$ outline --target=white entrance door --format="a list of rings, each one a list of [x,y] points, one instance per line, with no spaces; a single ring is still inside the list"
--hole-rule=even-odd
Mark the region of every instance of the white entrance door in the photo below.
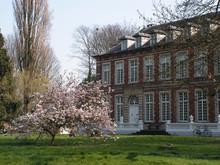
[[[130,105],[129,108],[129,123],[138,123],[139,115],[139,109],[138,105]]]

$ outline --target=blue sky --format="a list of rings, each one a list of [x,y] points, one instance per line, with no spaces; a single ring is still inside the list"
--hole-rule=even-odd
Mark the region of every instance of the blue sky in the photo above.
[[[51,45],[54,50],[55,54],[60,62],[62,71],[63,70],[71,71],[76,73],[79,66],[77,60],[72,58],[71,55],[74,51],[72,45],[74,41],[73,36],[74,30],[81,25],[89,26],[110,24],[127,22],[136,24],[141,27],[144,23],[138,18],[137,9],[141,11],[145,16],[151,16],[153,11],[152,0],[49,0],[49,7],[52,14],[52,21],[51,38]],[[1,0],[0,11],[0,25],[1,31],[5,37],[13,32],[14,22],[12,4],[12,0]],[[175,0],[163,0],[169,3],[173,2]]]

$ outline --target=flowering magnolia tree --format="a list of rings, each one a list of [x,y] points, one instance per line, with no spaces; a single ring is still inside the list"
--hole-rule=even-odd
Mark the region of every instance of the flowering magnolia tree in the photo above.
[[[100,82],[94,82],[86,84],[78,84],[76,80],[72,76],[63,78],[61,75],[60,81],[52,85],[50,89],[46,93],[42,94],[36,94],[37,101],[35,110],[20,117],[13,122],[13,131],[18,133],[29,134],[36,133],[43,134],[47,134],[51,136],[51,144],[54,144],[54,140],[56,135],[60,132],[62,128],[68,129],[71,133],[76,134],[83,131],[89,135],[102,135],[106,133],[114,133],[115,125],[110,116],[111,112],[109,101],[110,89],[104,91],[104,88]]]

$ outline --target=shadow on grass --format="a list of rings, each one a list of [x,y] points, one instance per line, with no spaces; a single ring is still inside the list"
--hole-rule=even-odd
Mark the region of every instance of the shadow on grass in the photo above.
[[[138,160],[137,157],[139,154],[135,152],[129,152],[126,158],[127,159],[131,161],[137,161]]]

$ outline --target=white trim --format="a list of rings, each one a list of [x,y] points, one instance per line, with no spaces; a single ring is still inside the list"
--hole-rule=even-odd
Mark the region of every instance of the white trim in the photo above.
[[[120,85],[124,84],[124,79],[125,75],[124,72],[124,61],[122,60],[118,61],[115,61],[115,83],[116,85]],[[121,63],[122,65],[122,82],[118,83],[120,82],[117,82],[117,77],[118,79],[117,75],[118,77],[117,72],[117,68],[118,70],[117,65],[118,64]],[[120,69],[121,69],[121,68],[120,67]]]
[[[163,53],[165,54],[160,54],[159,57],[159,79],[162,80],[170,80],[171,78],[171,53]],[[165,64],[168,63],[169,67],[168,65],[169,69],[167,74],[166,71],[164,72],[165,74],[165,78],[163,78],[163,75],[162,66],[160,65]],[[170,76],[168,78],[166,75]],[[163,61],[164,59],[165,61],[165,62]],[[166,67],[165,69],[167,69]]]
[[[189,65],[188,58],[189,60],[188,50],[182,50],[184,51],[179,51],[175,53],[176,68],[176,74],[175,72],[176,76],[176,79],[184,79],[189,77]],[[178,64],[178,62],[179,62],[182,61],[186,62],[186,72],[185,70],[186,74],[185,72],[185,77],[181,77],[180,73],[177,72]],[[180,59],[178,61],[178,56],[180,58],[182,58],[180,57],[184,58],[184,60],[180,60]]]
[[[111,63],[109,62],[105,63],[102,63],[102,83],[105,83],[109,85],[110,83],[111,85]],[[105,77],[104,79],[104,65],[109,65],[109,76],[108,74],[109,78],[108,82],[104,81]]]
[[[155,105],[155,101],[154,103],[155,99],[155,97],[154,99],[155,95],[154,92],[145,92],[144,95],[144,122],[151,122],[151,123],[155,121],[154,118],[155,118],[155,114],[153,113],[155,113],[154,109]],[[146,120],[146,95],[148,94],[153,95],[152,102],[152,120]]]
[[[129,59],[128,62],[128,70],[129,74],[127,75],[129,75],[128,79],[128,83],[130,84],[135,83],[137,83],[139,79],[139,62],[138,58],[131,58],[133,59]],[[137,76],[136,74],[137,80],[135,81],[131,81],[131,61],[135,61],[136,59],[137,64],[136,68],[137,66]]]
[[[182,90],[177,90],[176,93],[176,104],[177,116],[176,117],[178,122],[188,122],[189,120],[189,93],[188,89],[180,89]],[[181,92],[186,92],[187,94],[187,120],[180,120],[180,116],[179,103],[179,93]]]
[[[215,49],[214,54],[214,75],[220,75],[220,69],[218,73],[218,68],[220,68],[220,47],[219,47]],[[219,61],[218,59],[219,57]]]
[[[152,56],[145,56],[144,59],[143,71],[144,75],[143,78],[144,78],[144,82],[150,82],[154,81],[155,71],[154,72],[155,67],[154,56],[150,55]],[[148,66],[151,62],[151,65],[153,65],[152,72],[152,79],[147,79],[146,72],[147,74],[146,67],[147,63],[148,59],[149,61]]]
[[[207,49],[203,49],[199,50],[197,49],[195,50],[196,54],[195,52],[194,63],[194,77],[198,78],[199,77],[206,77],[208,74],[208,64],[207,57],[208,53]],[[197,60],[201,59],[204,58],[203,60],[205,60],[200,62]],[[196,68],[199,67],[201,68]],[[201,70],[196,70],[199,69]]]
[[[215,117],[216,121],[218,121],[218,116],[220,113],[220,108],[219,110],[220,105],[219,102],[220,104],[220,99],[218,97],[218,91],[220,95],[220,90],[218,90],[216,91],[215,102],[215,112],[216,116]]]
[[[120,115],[121,116],[119,117],[123,117],[123,112],[124,107],[123,109],[124,104],[123,95],[121,94],[117,94],[119,95],[115,95],[114,100],[114,110],[115,116],[114,114],[115,120],[116,122],[120,122],[120,118],[118,119],[118,112],[117,105],[120,105],[122,106],[121,109],[122,112],[119,113],[122,114],[122,116]],[[115,98],[120,97],[121,97],[122,101],[121,99],[122,102],[119,104],[120,103],[117,104],[116,100],[118,100]]]
[[[207,91],[208,93],[207,89],[204,89],[198,88],[196,89],[195,90],[194,96],[195,98],[195,110],[196,114],[195,118],[197,122],[204,122],[204,123],[208,122],[209,118],[209,109],[208,104],[209,106],[208,99]],[[206,100],[207,112],[207,120],[201,120],[197,119],[199,118],[197,106],[198,106],[197,97],[197,92],[200,91],[204,92],[205,90],[206,94],[206,98],[205,102]]]
[[[172,115],[170,114],[172,113],[171,108],[171,91],[169,90],[167,91],[160,91],[159,94],[159,103],[160,107],[159,105],[160,119],[161,122],[167,122],[165,121],[170,120]],[[168,93],[169,97],[169,110],[168,108],[169,112],[169,116],[167,120],[162,120],[163,116],[162,118],[162,109],[161,94],[164,93]]]

